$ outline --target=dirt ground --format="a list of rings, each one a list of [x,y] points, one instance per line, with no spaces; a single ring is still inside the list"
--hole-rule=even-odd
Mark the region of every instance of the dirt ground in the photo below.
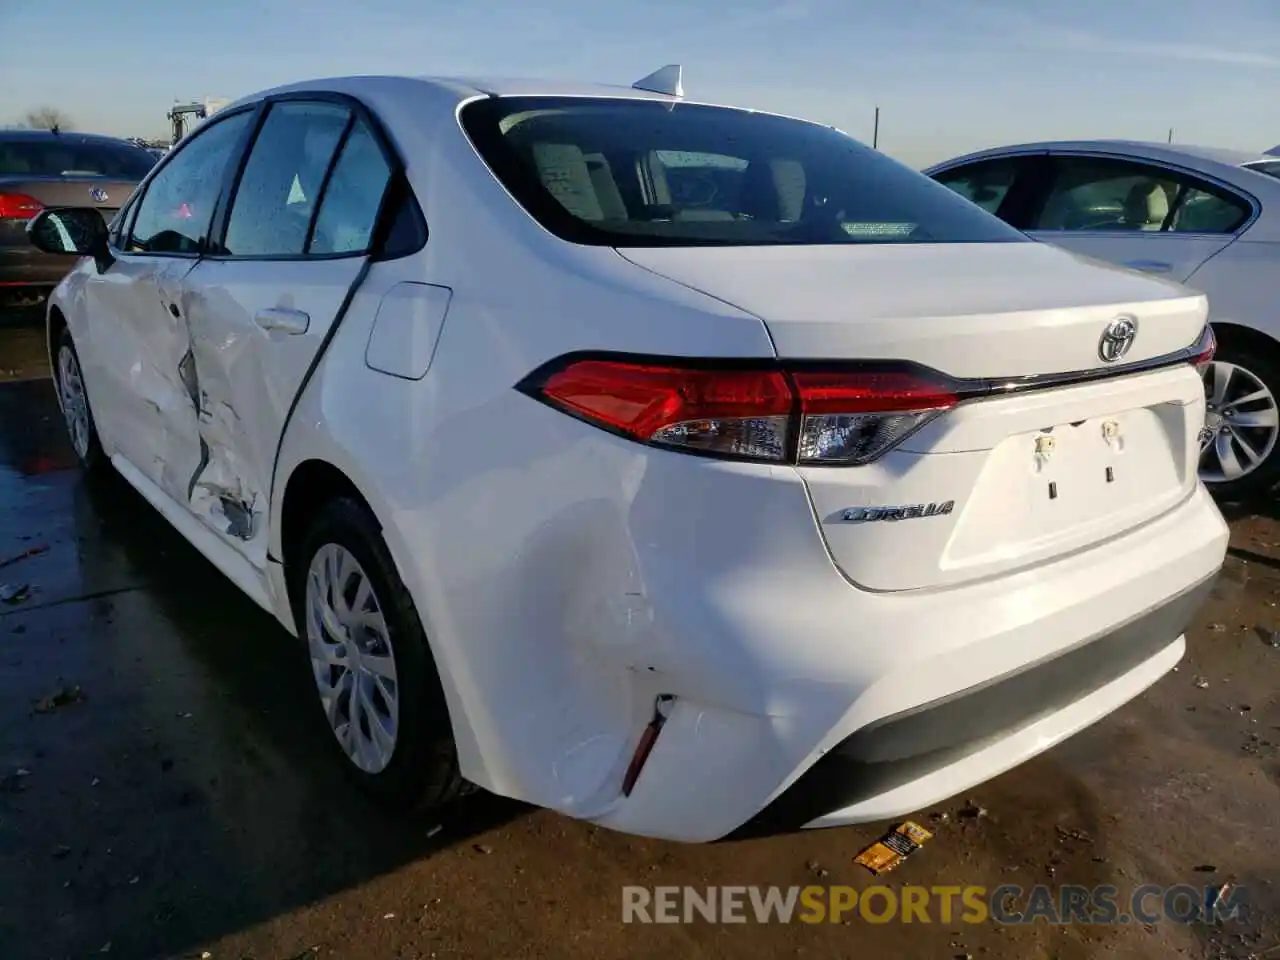
[[[744,958],[764,957],[1059,958],[1280,957],[1280,622],[1280,525],[1276,503],[1229,507],[1233,552],[1210,602],[1190,630],[1187,659],[1148,694],[1042,757],[917,818],[937,835],[887,879],[874,879],[851,859],[889,825],[879,824],[729,844],[688,846],[631,838],[482,794],[438,822],[382,817],[349,789],[333,761],[301,653],[281,630],[222,578],[122,482],[87,485],[72,467],[43,360],[39,329],[0,325],[0,524],[0,584],[27,592],[0,612],[0,958],[207,958],[406,960],[431,957]],[[1124,892],[1143,884],[1242,885],[1248,897],[1241,917],[1225,923],[1028,926],[932,924],[623,924],[623,885],[814,885],[1114,884]]]

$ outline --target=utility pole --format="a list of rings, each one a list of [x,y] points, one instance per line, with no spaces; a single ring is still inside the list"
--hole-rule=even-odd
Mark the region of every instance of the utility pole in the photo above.
[[[873,141],[873,148],[878,150],[878,135],[880,116],[880,110],[879,106],[876,106],[874,112]]]
[[[1172,142],[1174,130],[1175,129],[1171,128],[1169,130],[1167,143],[1171,144]]]

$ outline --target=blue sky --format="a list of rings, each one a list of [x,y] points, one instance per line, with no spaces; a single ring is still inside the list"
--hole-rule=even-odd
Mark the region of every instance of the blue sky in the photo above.
[[[869,142],[875,104],[881,106],[881,148],[912,164],[922,164],[988,145],[1055,137],[1126,137],[1163,140],[1173,126],[1176,140],[1260,150],[1280,143],[1280,0],[710,0],[461,0],[446,5],[435,0],[131,0],[109,5],[87,0],[0,0],[0,124],[15,122],[29,107],[52,105],[70,113],[78,128],[125,135],[162,136],[166,109],[176,99],[234,97],[292,79],[354,73],[456,74],[555,77],[629,83],[668,61],[683,63],[688,97],[758,107],[830,122]]]

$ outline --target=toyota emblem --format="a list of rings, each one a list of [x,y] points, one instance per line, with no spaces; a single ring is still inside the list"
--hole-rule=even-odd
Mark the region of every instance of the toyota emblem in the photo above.
[[[108,192],[98,187],[94,187],[90,191],[91,198],[96,202],[101,203],[106,202],[109,198]]]
[[[1130,317],[1118,317],[1109,323],[1100,338],[1098,352],[1101,360],[1106,363],[1116,363],[1127,354],[1132,345],[1137,333],[1137,321]]]

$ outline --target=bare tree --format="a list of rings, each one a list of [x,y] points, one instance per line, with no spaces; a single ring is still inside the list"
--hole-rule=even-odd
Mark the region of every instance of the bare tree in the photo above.
[[[73,123],[70,116],[58,108],[47,106],[42,106],[29,110],[24,116],[22,122],[24,126],[34,129],[52,129],[69,130],[73,128]]]

